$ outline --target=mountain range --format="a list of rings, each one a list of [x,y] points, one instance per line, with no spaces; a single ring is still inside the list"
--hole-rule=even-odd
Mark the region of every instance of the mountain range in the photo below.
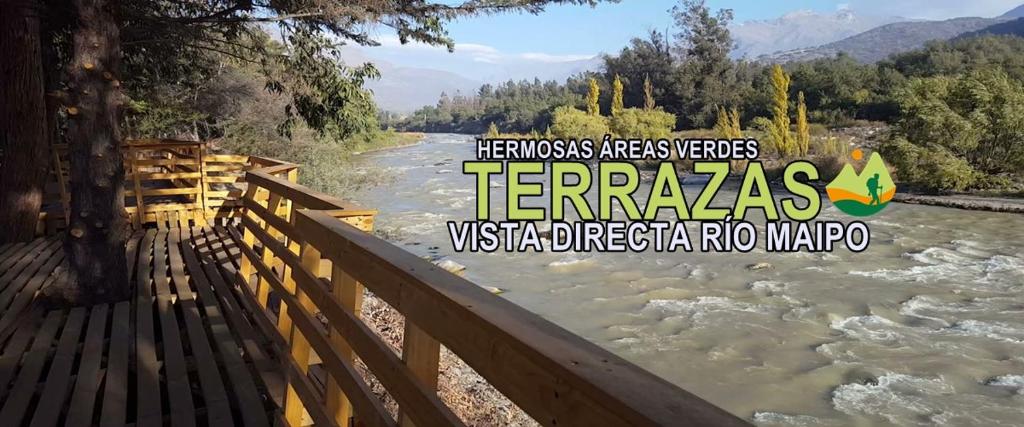
[[[910,21],[889,23],[840,40],[822,44],[807,46],[760,56],[756,59],[763,62],[778,62],[801,61],[833,56],[840,52],[845,52],[858,61],[867,63],[876,62],[894,54],[921,48],[929,41],[946,40],[989,34],[1003,35],[1008,34],[1024,35],[1024,4],[995,18],[964,17],[935,21]]]
[[[817,46],[841,40],[886,24],[907,21],[907,19],[894,16],[879,16],[857,13],[849,9],[844,9],[831,13],[820,13],[803,10],[788,13],[778,18],[769,20],[752,20],[730,26],[730,32],[736,44],[731,56],[735,58],[755,58],[765,55],[811,46]]]
[[[830,13],[803,11],[790,12],[776,19],[747,21],[729,26],[736,45],[730,56],[771,63],[811,60],[835,55],[844,51],[857,60],[867,63],[879,61],[893,54],[920,48],[930,41],[955,39],[985,34],[1011,34],[1024,35],[1024,4],[996,18],[964,17],[942,20],[909,20],[901,17],[864,14],[845,9]],[[381,109],[402,113],[408,113],[424,105],[435,104],[441,92],[471,94],[483,83],[497,83],[507,80],[535,79],[563,81],[568,77],[581,72],[601,70],[603,63],[599,55],[590,58],[550,59],[528,61],[506,56],[496,61],[453,57],[441,61],[448,67],[406,67],[376,57],[370,58],[361,48],[345,48],[342,56],[348,63],[375,62],[383,77],[367,84]]]

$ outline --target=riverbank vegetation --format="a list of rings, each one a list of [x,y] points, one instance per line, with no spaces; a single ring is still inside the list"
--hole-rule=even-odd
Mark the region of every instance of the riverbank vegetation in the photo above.
[[[733,43],[727,28],[733,17],[728,9],[714,13],[700,0],[684,0],[671,11],[676,25],[668,32],[651,31],[615,54],[603,56],[603,70],[574,76],[564,82],[505,82],[496,90],[488,84],[472,95],[443,96],[436,106],[426,107],[401,120],[388,123],[400,129],[484,134],[491,125],[498,133],[534,136],[579,137],[604,136],[662,137],[664,119],[672,115],[667,131],[676,136],[703,129],[699,136],[757,136],[779,160],[814,157],[825,163],[838,163],[850,147],[836,148],[846,132],[871,122],[869,133],[885,132],[869,141],[857,140],[858,145],[883,152],[900,182],[922,191],[1019,190],[1024,187],[1018,148],[1024,121],[1018,96],[1024,83],[1024,39],[1014,36],[986,36],[931,43],[921,49],[896,55],[875,64],[863,64],[846,55],[803,62],[766,64],[728,58]],[[723,109],[731,131],[727,133],[720,123]]]

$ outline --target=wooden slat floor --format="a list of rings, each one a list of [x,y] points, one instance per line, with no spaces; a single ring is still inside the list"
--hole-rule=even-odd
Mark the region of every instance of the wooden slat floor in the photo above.
[[[54,237],[0,247],[0,424],[38,426],[113,426],[117,425],[218,426],[231,425],[266,426],[278,423],[284,381],[271,343],[250,315],[251,304],[234,284],[239,252],[224,226],[194,228],[153,229],[135,232],[126,248],[134,294],[132,301],[47,312],[31,302],[42,288],[67,280],[61,241]]]

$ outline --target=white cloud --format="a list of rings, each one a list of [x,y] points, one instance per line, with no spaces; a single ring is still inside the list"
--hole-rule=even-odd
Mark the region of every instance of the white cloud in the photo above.
[[[495,64],[520,63],[525,62],[552,63],[569,62],[592,58],[596,54],[553,54],[538,52],[514,53],[503,52],[492,46],[473,43],[456,43],[454,52],[449,53],[444,46],[435,46],[417,42],[402,44],[396,35],[390,34],[377,36],[376,40],[381,44],[376,48],[368,48],[370,53],[377,49],[394,54],[399,54],[403,52],[421,54],[436,54],[443,58],[454,59],[463,59],[478,63]]]
[[[1019,5],[1022,0],[973,0],[969,1],[957,0],[902,0],[898,1],[886,0],[848,0],[847,7],[862,13],[870,13],[874,15],[882,15],[901,16],[909,18],[930,19],[945,19],[968,16],[991,17],[1000,15]]]

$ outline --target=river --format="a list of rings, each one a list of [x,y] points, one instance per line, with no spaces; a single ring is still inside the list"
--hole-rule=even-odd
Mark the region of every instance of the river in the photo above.
[[[1024,216],[892,203],[881,213],[868,218],[872,240],[866,252],[767,254],[761,247],[748,254],[662,253],[454,253],[444,221],[473,219],[475,211],[474,179],[461,173],[461,163],[475,156],[472,136],[428,135],[421,145],[363,155],[358,162],[392,177],[387,183],[356,193],[354,201],[381,210],[375,225],[385,238],[420,256],[445,256],[467,267],[467,279],[507,290],[502,296],[756,424],[796,426],[839,425],[945,425],[968,426],[1024,425]],[[825,200],[819,219],[849,220]],[[503,212],[505,188],[493,188],[492,212]],[[766,261],[774,268],[751,270],[746,266]],[[700,187],[686,186],[687,199],[693,201]]]

